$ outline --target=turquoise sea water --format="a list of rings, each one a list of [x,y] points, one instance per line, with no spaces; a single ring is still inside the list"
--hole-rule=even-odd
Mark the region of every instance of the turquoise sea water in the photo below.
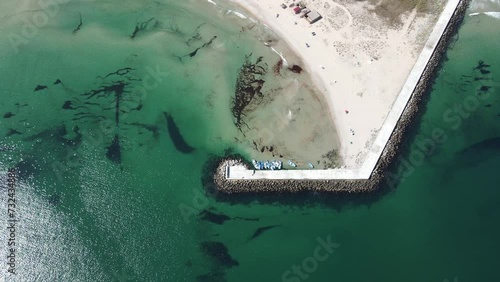
[[[500,196],[498,167],[500,163],[500,93],[499,20],[485,15],[467,17],[454,42],[450,47],[420,120],[407,141],[408,147],[400,156],[400,164],[393,172],[402,172],[402,183],[373,195],[335,196],[320,194],[227,196],[207,194],[202,184],[204,164],[213,156],[232,146],[238,152],[246,152],[230,138],[235,134],[228,106],[237,71],[249,52],[263,54],[272,63],[277,56],[256,39],[252,32],[240,34],[236,17],[215,11],[213,18],[205,19],[208,3],[163,4],[144,1],[123,2],[118,9],[115,1],[102,1],[97,10],[77,1],[67,1],[30,39],[12,48],[11,30],[22,36],[23,13],[13,17],[17,8],[2,9],[2,35],[10,35],[0,42],[1,112],[1,169],[18,168],[16,199],[16,276],[7,272],[8,239],[1,243],[2,281],[357,281],[499,281]],[[81,95],[126,81],[125,90],[146,95],[142,101],[132,100],[123,104],[119,129],[115,128],[113,96],[98,100]],[[148,21],[152,17],[162,18],[161,35],[147,30],[130,39],[136,23]],[[121,159],[118,164],[105,156],[115,135],[120,135]],[[0,190],[2,221],[7,228],[8,191],[4,184]],[[216,33],[215,48],[201,48],[194,57],[177,59],[209,41]],[[182,137],[169,134],[164,111],[173,117]],[[183,140],[196,150],[189,153],[180,151],[171,137]],[[428,143],[436,129],[447,139],[434,147]],[[79,21],[79,10],[83,16],[83,27],[73,35]],[[36,5],[26,1],[22,10],[36,10]],[[332,242],[330,252],[323,249],[324,242]],[[3,227],[1,239],[12,235]],[[37,85],[46,85],[47,89],[33,91]],[[186,40],[194,38],[188,47]]]

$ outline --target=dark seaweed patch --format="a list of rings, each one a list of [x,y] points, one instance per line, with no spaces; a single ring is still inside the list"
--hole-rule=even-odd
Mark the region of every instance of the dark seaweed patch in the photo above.
[[[283,66],[283,59],[280,58],[277,63],[273,66],[273,71],[275,75],[279,75]]]
[[[134,39],[138,34],[147,30],[148,26],[154,19],[154,17],[153,17],[148,20],[144,22],[138,23],[137,22],[133,32],[130,37],[132,39]],[[156,21],[154,26],[158,26],[160,22]]]
[[[131,109],[133,110],[140,111],[143,107],[143,106],[142,102],[140,102],[137,107]]]
[[[472,145],[459,152],[459,154],[464,154],[472,151],[485,150],[489,150],[493,149],[498,150],[500,149],[500,137],[496,137],[479,142]]]
[[[100,104],[95,102],[89,102],[87,101],[83,103],[86,105],[100,106]]]
[[[267,64],[261,64],[263,57],[258,57],[255,63],[250,62],[251,53],[246,56],[243,64],[239,71],[236,86],[235,96],[231,99],[233,105],[231,110],[235,120],[235,124],[241,131],[241,125],[243,122],[243,118],[248,107],[254,101],[256,97],[262,97],[263,95],[261,91],[265,82],[262,78],[267,72]]]
[[[7,112],[7,113],[3,115],[3,118],[10,118],[14,116],[15,116],[15,114],[11,112]]]
[[[491,80],[491,78],[479,77],[475,77],[474,80],[476,81],[487,80]]]
[[[199,214],[201,219],[204,220],[217,224],[221,225],[225,223],[224,222],[231,219],[230,217],[223,214],[219,214],[211,212],[207,210],[204,210]]]
[[[252,240],[260,236],[265,232],[276,227],[278,227],[281,225],[271,225],[269,226],[261,227],[257,229],[251,237],[250,240]]]
[[[294,64],[293,66],[289,68],[289,70],[295,73],[301,74],[300,73],[304,70],[299,66]]]
[[[37,140],[38,139],[43,139],[48,140],[54,137],[54,136],[58,137],[62,137],[66,135],[67,133],[66,129],[64,125],[63,125],[47,129],[40,132],[36,134],[24,138],[25,141],[32,142]]]
[[[10,130],[6,133],[6,137],[9,137],[13,135],[18,135],[22,134],[22,133],[14,129],[10,128],[8,129]]]
[[[122,95],[127,84],[121,80],[110,85],[104,86],[100,88],[83,94],[88,96],[87,99],[91,99],[95,96],[99,98],[107,97],[110,93],[114,93],[114,102],[115,118],[114,116],[116,126],[120,125],[119,124],[120,110],[120,104],[122,100]],[[104,108],[104,110],[109,110],[114,108]]]
[[[116,134],[111,144],[107,149],[106,156],[107,158],[116,163],[120,163],[121,161],[121,149],[118,135]]]
[[[79,15],[79,22],[78,26],[74,29],[72,33],[74,34],[72,35],[76,35],[78,31],[80,31],[81,28],[83,24],[82,20],[82,16],[80,12]]]
[[[480,87],[479,91],[485,92],[490,91],[488,90],[492,87],[490,86],[486,86],[484,85]]]
[[[36,92],[42,90],[49,88],[48,87],[44,85],[37,85],[34,90]]]
[[[190,46],[192,42],[197,41],[202,39],[201,35],[199,31],[199,29],[206,23],[203,23],[197,26],[192,34],[194,34],[186,41],[186,45],[189,46]]]
[[[261,219],[257,218],[249,218],[237,217],[232,218],[235,219],[246,221],[258,221]]]
[[[28,106],[28,104],[27,103],[23,104],[18,103],[17,101],[14,105],[19,109],[20,108]]]
[[[73,109],[77,109],[72,106],[72,101],[65,101],[62,107],[62,109],[75,110]]]
[[[152,133],[154,138],[157,139],[159,138],[159,130],[158,126],[154,125],[144,124],[135,122],[133,123],[129,123],[129,125],[131,125],[139,127],[147,130],[151,132]]]
[[[19,178],[24,180],[36,175],[37,171],[37,166],[36,161],[32,158],[26,158],[16,164],[16,167]]]
[[[50,128],[42,131],[38,133],[27,137],[22,140],[32,142],[39,140],[44,140],[46,141],[55,139],[56,144],[64,144],[70,146],[78,146],[82,141],[82,136],[77,126],[73,130],[76,136],[72,139],[65,138],[68,133],[65,126],[61,125],[56,127]]]
[[[59,194],[55,193],[48,197],[48,202],[53,205],[58,205],[60,202],[61,196]]]
[[[117,163],[121,162],[121,147],[119,131],[122,125],[120,122],[121,115],[142,109],[142,104],[139,92],[130,90],[131,84],[136,81],[142,81],[134,73],[134,69],[129,67],[124,67],[103,76],[97,76],[98,80],[100,84],[95,88],[81,94],[82,97],[74,97],[70,100],[64,102],[63,109],[70,110],[79,110],[74,115],[71,121],[89,120],[92,122],[98,122],[109,119],[112,113],[114,120],[114,126],[117,131],[106,152],[106,157],[112,161]],[[158,130],[155,126],[149,125],[142,125],[142,127],[153,132],[156,139],[158,136]],[[140,125],[138,124],[123,124],[126,125]]]
[[[84,119],[89,119],[91,118],[97,120],[95,121],[105,120],[106,118],[105,116],[101,115],[96,115],[84,112],[78,112],[80,113],[76,113],[74,118],[70,119],[73,121],[76,121]]]
[[[223,243],[219,242],[209,241],[205,241],[207,242],[202,242],[200,246],[203,253],[210,257],[223,267],[230,268],[234,266],[238,266],[239,265],[238,261],[234,260],[229,253],[227,247]]]
[[[224,273],[219,271],[214,271],[216,272],[211,272],[206,274],[200,275],[196,277],[196,280],[202,282],[222,282],[227,281],[224,276]]]
[[[484,61],[480,60],[479,62],[478,60],[478,65],[473,69],[476,70],[490,67],[490,65],[484,63]]]
[[[494,138],[488,139],[474,144],[456,153],[455,156],[456,159],[455,162],[463,164],[467,166],[475,166],[491,157],[492,154],[497,154],[500,149],[500,137],[496,137]]]
[[[104,77],[100,76],[97,76],[98,78],[105,79],[111,76],[116,75],[120,76],[124,76],[128,74],[130,74],[131,71],[133,71],[133,69],[129,67],[125,67],[125,68],[118,69],[117,71],[109,73],[105,76]]]
[[[164,115],[167,121],[167,124],[169,135],[174,145],[177,150],[183,153],[190,153],[196,149],[187,144],[182,135],[174,120],[171,115],[164,111]]]
[[[194,57],[196,55],[199,50],[208,46],[212,44],[213,42],[217,37],[218,36],[213,36],[209,41],[205,43],[200,47],[197,48],[193,51],[187,55],[185,56]]]

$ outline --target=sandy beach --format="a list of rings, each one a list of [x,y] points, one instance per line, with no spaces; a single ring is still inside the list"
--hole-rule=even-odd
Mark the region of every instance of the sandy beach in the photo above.
[[[426,9],[433,12],[420,12],[416,7],[395,16],[381,14],[378,6],[370,4],[370,1],[322,1],[316,0],[302,1],[307,8],[320,14],[323,18],[312,24],[299,14],[295,14],[291,7],[292,1],[234,0],[232,2],[242,8],[241,12],[265,24],[282,38],[304,62],[304,67],[310,74],[317,88],[324,94],[340,140],[340,148],[339,152],[344,168],[353,169],[360,167],[375,138],[425,43],[446,1],[442,0],[428,5],[433,5],[433,9]],[[285,9],[280,4],[286,4]]]

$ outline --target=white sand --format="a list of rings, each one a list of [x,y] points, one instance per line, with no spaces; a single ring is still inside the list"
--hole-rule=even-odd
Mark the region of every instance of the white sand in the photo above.
[[[325,0],[314,0],[304,1],[309,9],[318,11],[324,18],[311,25],[306,19],[294,14],[291,8],[283,9],[279,4],[284,3],[288,6],[292,1],[268,0],[233,0],[236,4],[241,6],[255,18],[268,26],[287,42],[292,49],[301,57],[306,65],[302,66],[310,73],[315,84],[326,96],[340,140],[340,154],[345,168],[359,168],[365,157],[405,81],[435,22],[436,15],[417,15],[416,11],[402,15],[402,25],[392,26],[368,10],[369,4],[365,1],[358,2],[345,0],[336,2]]]

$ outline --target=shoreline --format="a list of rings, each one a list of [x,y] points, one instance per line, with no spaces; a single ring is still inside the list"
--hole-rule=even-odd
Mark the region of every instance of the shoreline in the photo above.
[[[313,163],[315,167],[322,169],[340,167],[341,163],[338,156],[340,141],[337,130],[329,117],[331,113],[325,94],[317,87],[317,83],[307,71],[304,59],[284,40],[270,27],[255,18],[247,11],[228,0],[221,0],[216,3],[206,2],[203,7],[213,8],[219,17],[239,27],[239,32],[255,40],[255,50],[251,49],[248,54],[253,54],[257,58],[262,55],[268,67],[264,85],[260,93],[264,94],[248,104],[248,111],[242,110],[244,114],[242,120],[246,123],[241,128],[236,143],[248,159],[276,159],[285,162],[289,159],[293,159],[299,167],[309,167],[307,163]],[[245,91],[238,91],[238,83],[233,97],[243,97]],[[236,109],[233,103],[231,110],[234,118],[238,119]],[[242,67],[237,72],[236,82],[240,78]],[[300,70],[292,69],[296,65]],[[249,63],[254,63],[251,58]]]
[[[367,178],[349,179],[345,178],[313,179],[229,179],[227,174],[229,166],[243,164],[243,160],[229,158],[222,160],[214,173],[214,183],[218,190],[225,193],[254,192],[295,192],[307,190],[312,191],[343,192],[353,193],[374,191],[384,183],[393,187],[398,181],[389,171],[391,165],[395,165],[394,160],[401,149],[400,143],[404,140],[406,131],[416,122],[414,117],[418,115],[420,106],[434,81],[450,39],[457,31],[462,22],[470,0],[459,0],[457,5],[437,43],[406,105],[394,128],[373,169]]]
[[[345,140],[345,136],[342,130],[340,130],[331,100],[328,94],[328,90],[325,83],[319,74],[313,71],[311,65],[303,55],[303,50],[297,46],[296,42],[290,40],[286,33],[279,24],[275,24],[271,21],[266,19],[261,8],[254,5],[248,1],[242,0],[226,0],[230,3],[237,7],[242,9],[247,13],[253,17],[260,23],[277,35],[280,39],[284,41],[287,46],[303,63],[303,67],[309,75],[314,86],[324,97],[327,103],[331,122],[333,123],[337,136],[337,142],[339,146],[338,150],[339,154],[342,150],[342,140]],[[268,46],[282,58],[284,62],[287,62],[286,58],[277,50],[275,50],[272,46]],[[236,14],[242,14],[237,11],[232,12]],[[299,20],[305,21],[305,19],[301,19]]]
[[[363,5],[369,4],[353,4],[347,9],[347,4],[343,5],[336,2],[312,3],[310,7],[323,13],[324,18],[313,24],[309,24],[305,19],[293,14],[290,8],[282,9],[279,1],[246,0],[226,0],[240,10],[231,11],[236,14],[245,14],[249,20],[256,20],[278,35],[304,64],[303,66],[317,90],[323,95],[329,110],[330,122],[334,125],[338,140],[338,154],[341,159],[341,169],[356,169],[361,168],[373,143],[414,64],[425,44],[416,39],[424,31],[426,39],[431,32],[426,30],[432,14],[419,17],[412,11],[401,15],[404,25],[400,26],[389,24],[379,17],[372,18]],[[334,25],[335,17],[331,15],[332,11],[339,12],[350,20]],[[366,26],[374,19],[378,21],[380,31],[374,28],[363,34],[364,29],[359,26]],[[329,5],[328,9],[321,7],[321,4]],[[436,25],[432,23],[430,30]],[[419,28],[409,28],[413,25]]]

